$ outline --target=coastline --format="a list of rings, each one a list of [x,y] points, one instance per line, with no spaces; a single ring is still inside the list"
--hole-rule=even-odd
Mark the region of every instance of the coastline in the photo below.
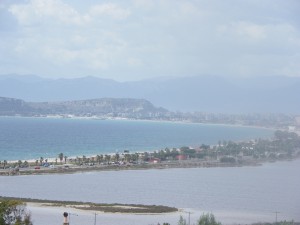
[[[0,176],[15,176],[38,175],[63,174],[87,173],[90,172],[114,171],[135,170],[142,170],[157,169],[157,170],[178,168],[182,169],[197,168],[216,168],[239,167],[254,167],[261,166],[267,163],[274,163],[279,162],[299,160],[299,157],[296,157],[292,159],[279,160],[275,161],[265,160],[260,160],[248,162],[245,162],[241,164],[235,163],[222,163],[217,161],[213,161],[195,160],[194,159],[188,160],[177,161],[156,163],[148,164],[150,163],[136,164],[129,164],[121,166],[119,165],[104,165],[82,166],[73,166],[69,164],[63,164],[53,168],[46,168],[48,167],[38,169],[38,170],[33,167],[28,169],[24,169],[20,168],[17,172],[13,169],[4,169],[0,170]]]
[[[276,127],[272,127],[253,125],[248,125],[236,123],[237,124],[223,123],[218,123],[206,122],[208,123],[202,122],[195,122],[188,120],[172,120],[152,119],[140,119],[121,117],[96,117],[98,116],[91,117],[75,116],[73,115],[69,117],[67,116],[59,116],[61,115],[53,116],[18,116],[20,115],[14,116],[4,116],[0,115],[0,118],[20,118],[41,119],[56,119],[77,120],[98,120],[119,121],[128,121],[155,122],[171,123],[186,124],[195,124],[210,125],[223,126],[236,127],[257,128],[272,130],[280,130],[280,128]]]
[[[183,121],[173,120],[174,121],[166,120],[155,120],[135,119],[114,117],[110,118],[90,117],[84,117],[74,116],[70,117],[56,116],[39,117],[31,116],[0,116],[0,118],[17,118],[36,119],[40,119],[45,120],[49,119],[66,120],[96,120],[119,121],[125,121],[132,122],[130,121],[139,122],[159,123],[182,124],[192,124],[199,125],[228,127],[245,128],[249,128],[266,130],[275,132],[274,131],[278,128],[274,127],[254,126],[239,124],[214,123],[207,123],[187,121]],[[43,157],[52,163],[58,158],[54,155],[46,156],[48,155],[42,155],[36,158],[29,158],[9,159],[5,158],[1,160],[5,160],[9,163],[16,163],[20,160],[22,161],[26,161],[30,163],[34,163],[38,158]],[[82,154],[89,158],[94,157],[98,154],[114,155],[116,152],[110,150],[106,152],[94,152]],[[132,150],[131,153],[140,153],[145,152],[152,153],[160,150],[156,148],[146,148],[144,151],[143,149],[137,150]],[[76,152],[76,155],[68,155],[68,159],[74,159],[79,156],[82,156]],[[239,139],[234,142],[240,142],[245,141],[244,139]],[[210,146],[216,146],[218,143],[211,143]],[[183,146],[170,146],[173,148],[178,148]],[[195,147],[195,146],[187,144],[187,146],[191,146]],[[122,154],[122,152],[117,152],[117,153]],[[169,145],[164,147],[170,147]]]

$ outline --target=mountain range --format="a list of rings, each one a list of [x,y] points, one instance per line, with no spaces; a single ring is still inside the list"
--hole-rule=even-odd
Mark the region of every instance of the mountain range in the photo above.
[[[219,113],[287,113],[299,114],[300,110],[300,78],[296,77],[272,76],[245,78],[227,78],[219,76],[200,76],[180,78],[169,77],[127,82],[120,82],[113,80],[89,76],[80,78],[66,79],[50,79],[44,78],[34,75],[20,75],[11,74],[0,76],[0,96],[5,97],[16,98],[31,102],[39,102],[68,101],[89,99],[110,98],[123,98],[146,99],[155,105],[160,106],[173,111],[195,111]]]

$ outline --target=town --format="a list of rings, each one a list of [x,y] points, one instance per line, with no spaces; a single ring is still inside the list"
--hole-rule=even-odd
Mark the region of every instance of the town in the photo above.
[[[277,130],[274,134],[274,138],[270,139],[260,139],[248,141],[235,142],[231,141],[220,141],[215,145],[209,145],[203,144],[197,147],[184,146],[179,148],[167,148],[151,152],[137,152],[131,153],[128,149],[120,153],[108,154],[101,154],[93,156],[85,156],[69,157],[61,153],[55,158],[50,159],[42,157],[33,161],[20,160],[8,162],[8,160],[0,161],[0,175],[14,175],[29,174],[75,172],[79,171],[100,170],[138,169],[157,168],[161,168],[208,167],[231,166],[259,165],[265,162],[274,162],[280,160],[290,160],[300,157],[300,137],[295,133]]]

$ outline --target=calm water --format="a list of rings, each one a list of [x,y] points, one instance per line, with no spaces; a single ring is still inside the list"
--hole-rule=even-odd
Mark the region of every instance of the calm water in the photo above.
[[[271,163],[258,167],[222,168],[207,168],[152,170],[128,171],[113,171],[82,173],[66,175],[53,175],[6,177],[0,177],[0,194],[7,196],[26,197],[43,199],[87,201],[109,203],[125,203],[158,204],[173,206],[193,212],[192,217],[194,223],[202,212],[213,212],[218,218],[226,223],[245,223],[261,221],[275,221],[275,211],[279,211],[278,220],[295,220],[300,221],[300,180],[299,176],[300,166],[300,160],[297,161]],[[158,220],[162,223],[166,219],[173,224],[177,224],[179,213],[166,216],[124,216],[108,214],[104,216],[106,224],[157,224]],[[36,216],[37,221],[47,218],[46,214],[51,215],[61,221],[61,212],[52,215],[50,211],[40,215],[42,209],[34,209],[38,212],[33,211],[33,216]],[[73,218],[75,224],[80,224],[83,217]],[[87,216],[92,219],[92,215]]]
[[[272,137],[273,131],[265,129],[216,125],[190,124],[162,122],[103,120],[67,119],[33,118],[18,118],[0,117],[0,160],[38,159],[41,157],[48,158],[57,157],[60,152],[68,156],[77,156],[119,152],[123,152],[123,150],[138,151],[163,149],[167,147],[198,146],[202,144],[217,144],[219,140],[245,140],[263,137]]]

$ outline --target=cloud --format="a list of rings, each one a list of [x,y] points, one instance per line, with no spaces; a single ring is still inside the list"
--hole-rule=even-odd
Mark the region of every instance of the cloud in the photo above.
[[[128,65],[132,67],[139,67],[143,65],[142,60],[137,58],[129,58],[127,61]]]
[[[237,26],[237,30],[236,30],[239,35],[244,36],[245,36],[252,39],[261,40],[266,38],[266,29],[265,27],[261,25],[251,24],[240,22]]]
[[[121,20],[127,18],[130,14],[130,10],[121,8],[119,5],[112,3],[106,3],[99,5],[95,5],[90,8],[89,14],[91,17],[106,16],[113,18],[113,19],[117,19]]]
[[[255,24],[250,22],[240,21],[238,22],[234,22],[230,24],[223,25],[218,27],[218,31],[223,34],[228,35],[236,35],[238,39],[239,38],[251,41],[259,41],[265,39],[267,36],[267,32],[266,27],[265,25]]]
[[[123,80],[138,79],[155,76],[169,75],[180,76],[204,74],[213,74],[233,76],[245,75],[278,74],[290,75],[297,74],[300,46],[300,38],[299,27],[296,22],[297,13],[287,13],[295,6],[279,0],[266,0],[263,5],[260,1],[247,0],[239,2],[234,0],[222,1],[189,0],[183,1],[163,0],[132,0],[125,3],[121,0],[102,1],[60,0],[30,0],[26,1],[6,1],[0,8],[0,47],[1,53],[0,57],[1,67],[0,73],[13,72],[17,65],[19,71],[24,71],[41,75],[54,74],[67,74],[71,76],[96,75],[101,74],[106,77]]]
[[[73,8],[59,0],[32,0],[27,4],[15,4],[10,6],[9,10],[18,20],[20,24],[26,25],[30,25],[38,23],[45,21],[49,18],[53,20],[57,20],[65,24],[83,25],[88,21],[88,17],[82,16]]]

